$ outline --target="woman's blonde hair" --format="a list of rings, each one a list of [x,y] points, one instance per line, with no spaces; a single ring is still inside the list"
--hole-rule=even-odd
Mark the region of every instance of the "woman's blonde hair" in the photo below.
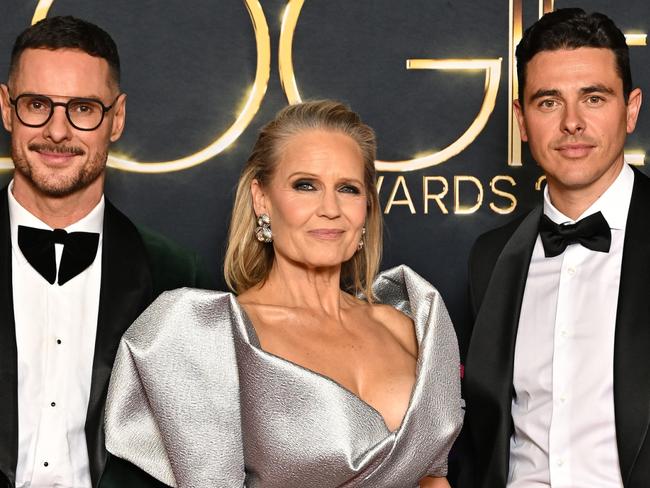
[[[329,100],[317,100],[288,106],[281,110],[272,121],[263,127],[239,179],[230,225],[224,268],[226,284],[236,293],[241,293],[267,279],[274,260],[273,246],[257,240],[254,231],[257,225],[257,217],[254,211],[251,184],[256,179],[263,188],[270,182],[284,146],[292,136],[311,130],[323,130],[339,132],[351,137],[358,145],[361,151],[364,165],[364,181],[368,204],[363,248],[354,254],[352,258],[342,265],[341,278],[342,288],[353,293],[363,293],[369,300],[373,299],[371,286],[379,267],[382,249],[382,221],[376,186],[376,172],[375,167],[376,143],[374,131],[362,122],[359,116],[341,103]]]

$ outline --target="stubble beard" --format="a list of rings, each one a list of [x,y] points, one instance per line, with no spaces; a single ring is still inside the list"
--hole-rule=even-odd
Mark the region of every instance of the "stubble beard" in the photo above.
[[[97,180],[104,172],[108,155],[107,151],[97,152],[92,158],[87,160],[76,172],[70,175],[60,174],[55,170],[42,170],[42,164],[32,164],[20,149],[12,144],[12,159],[15,167],[15,171],[20,173],[38,192],[47,197],[56,198],[64,198],[82,190]],[[72,152],[77,148],[70,148],[70,151],[59,151],[62,152]]]

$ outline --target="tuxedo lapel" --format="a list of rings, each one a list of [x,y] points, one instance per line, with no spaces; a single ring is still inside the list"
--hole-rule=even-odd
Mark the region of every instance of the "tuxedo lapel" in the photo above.
[[[102,270],[96,339],[93,364],[91,388],[85,428],[93,486],[96,486],[106,461],[103,430],[103,419],[104,403],[113,361],[122,334],[152,300],[152,281],[148,257],[139,233],[133,224],[106,200],[104,222],[102,252]],[[14,314],[13,310],[11,236],[8,207],[7,188],[0,192],[0,398],[0,471],[13,487],[18,456],[18,415],[17,352]]]
[[[538,230],[541,206],[528,214],[521,222],[503,248],[494,266],[477,315],[467,357],[465,384],[468,418],[470,422],[474,448],[480,450],[481,465],[475,466],[480,486],[506,486],[509,444],[511,429],[511,413],[514,349],[522,300],[530,261]],[[481,252],[478,245],[476,252]],[[476,259],[482,259],[479,254]]]
[[[11,233],[9,218],[7,188],[0,192],[0,399],[0,458],[0,471],[8,478],[12,487],[15,482],[15,474],[18,452],[18,415],[17,352],[14,315],[13,311]]]
[[[635,180],[625,234],[616,324],[614,360],[614,387],[616,432],[622,478],[626,486],[638,455],[646,437],[650,420],[650,300],[648,296],[650,289],[650,226],[648,226],[648,212],[650,208],[650,180],[639,172],[635,170]]]
[[[90,395],[85,429],[88,448],[92,483],[96,487],[106,462],[106,453],[104,445],[103,420],[104,405],[112,366],[118,345],[122,334],[152,300],[152,281],[147,254],[140,235],[134,225],[108,201],[106,201],[102,243],[102,266],[100,299]]]

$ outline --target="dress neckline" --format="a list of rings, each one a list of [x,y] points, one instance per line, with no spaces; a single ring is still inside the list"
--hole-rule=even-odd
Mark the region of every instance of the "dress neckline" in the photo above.
[[[420,358],[422,350],[420,336],[416,333],[418,345],[418,356],[416,360],[416,365],[415,380],[410,394],[407,408],[397,429],[392,431],[388,427],[385,419],[379,411],[358,395],[337,381],[332,378],[300,364],[265,350],[261,347],[261,343],[251,319],[244,308],[239,302],[235,296],[234,300],[241,315],[245,330],[248,344],[259,353],[272,359],[295,368],[313,377],[331,384],[348,396],[359,403],[374,416],[380,420],[387,433],[392,435],[400,432],[411,414],[415,393],[422,378],[420,367]]]

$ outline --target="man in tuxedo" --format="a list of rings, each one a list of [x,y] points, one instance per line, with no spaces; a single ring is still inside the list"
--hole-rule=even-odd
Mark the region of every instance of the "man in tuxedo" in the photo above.
[[[514,106],[523,139],[547,177],[542,204],[516,221],[478,237],[470,258],[470,293],[475,320],[466,361],[464,388],[466,403],[466,439],[470,447],[462,474],[461,487],[646,488],[650,486],[650,304],[650,228],[647,214],[650,209],[650,180],[624,163],[625,136],[634,130],[641,103],[641,90],[633,89],[626,38],[607,16],[578,9],[563,9],[547,14],[527,30],[516,50],[520,97]]]
[[[103,412],[109,378],[118,343],[125,329],[162,290],[184,286],[200,286],[207,283],[194,257],[160,237],[137,228],[102,195],[109,144],[119,139],[124,126],[126,95],[120,91],[118,50],[111,37],[97,26],[72,17],[56,17],[39,22],[19,35],[13,48],[8,81],[1,86],[0,105],[4,127],[11,135],[11,153],[15,168],[13,180],[0,194],[0,399],[0,485],[11,487],[96,487],[106,462],[103,431]]]

